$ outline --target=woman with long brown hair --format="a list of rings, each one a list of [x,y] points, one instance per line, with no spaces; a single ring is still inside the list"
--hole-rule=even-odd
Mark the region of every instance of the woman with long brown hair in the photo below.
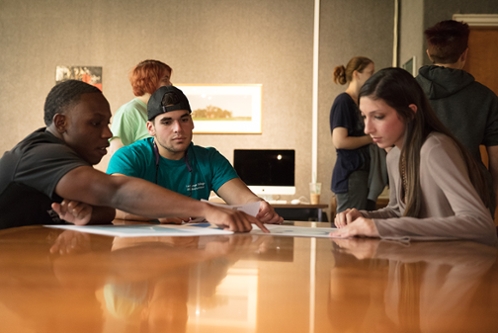
[[[347,237],[357,235],[377,237],[406,237],[414,239],[470,239],[494,245],[497,241],[496,229],[489,210],[490,200],[482,171],[467,150],[457,141],[437,118],[420,86],[408,72],[399,68],[386,68],[373,75],[363,86],[360,91],[360,109],[365,122],[365,131],[380,148],[393,147],[387,156],[390,190],[390,199],[387,207],[379,210],[370,212],[348,209],[336,216],[335,223],[339,230],[330,234],[335,237]]]

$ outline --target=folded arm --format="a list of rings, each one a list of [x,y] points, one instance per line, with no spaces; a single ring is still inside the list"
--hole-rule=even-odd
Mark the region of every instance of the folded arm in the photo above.
[[[333,144],[336,149],[356,149],[369,144],[373,142],[369,135],[357,136],[349,136],[347,128],[341,127],[335,127],[332,132],[332,140]]]

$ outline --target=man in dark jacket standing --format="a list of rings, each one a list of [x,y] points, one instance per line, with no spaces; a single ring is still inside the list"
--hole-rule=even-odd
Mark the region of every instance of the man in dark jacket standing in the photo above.
[[[485,145],[489,159],[488,167],[493,197],[497,198],[498,188],[498,96],[488,88],[475,80],[471,74],[463,70],[468,52],[468,45],[469,29],[468,24],[451,20],[447,20],[438,23],[425,31],[428,46],[427,53],[433,65],[421,67],[416,78],[428,97],[433,108],[440,119],[483,166],[479,146]]]

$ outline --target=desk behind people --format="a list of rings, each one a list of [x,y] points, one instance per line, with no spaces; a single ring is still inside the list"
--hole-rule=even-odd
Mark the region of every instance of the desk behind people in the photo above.
[[[498,324],[497,248],[465,241],[395,243],[371,239],[353,239],[339,240],[243,234],[225,236],[134,238],[114,238],[34,226],[0,230],[0,313],[2,332],[94,332],[299,332],[495,332]],[[330,226],[324,223],[295,223],[304,226]]]
[[[312,221],[316,221],[320,222],[324,221],[328,221],[327,217],[323,209],[328,209],[328,205],[324,204],[310,204],[302,203],[294,204],[272,203],[272,207],[276,210],[274,211],[285,219],[284,220]]]

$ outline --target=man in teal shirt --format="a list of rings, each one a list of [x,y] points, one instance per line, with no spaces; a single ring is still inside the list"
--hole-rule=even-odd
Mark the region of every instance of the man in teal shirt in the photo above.
[[[260,207],[257,217],[264,223],[281,223],[282,219],[269,204],[251,192],[238,176],[228,160],[214,148],[207,148],[194,145],[192,141],[194,124],[191,115],[191,108],[188,100],[181,90],[173,86],[165,86],[158,89],[151,97],[147,106],[148,117],[147,128],[151,137],[136,142],[120,149],[112,156],[107,169],[107,174],[131,176],[144,179],[187,196],[197,199],[208,199],[211,191],[215,191],[227,204],[244,204],[260,201]],[[116,217],[127,219],[147,219],[147,217],[133,216],[124,212],[118,211]],[[180,223],[189,219],[184,217],[160,219],[163,223]]]

